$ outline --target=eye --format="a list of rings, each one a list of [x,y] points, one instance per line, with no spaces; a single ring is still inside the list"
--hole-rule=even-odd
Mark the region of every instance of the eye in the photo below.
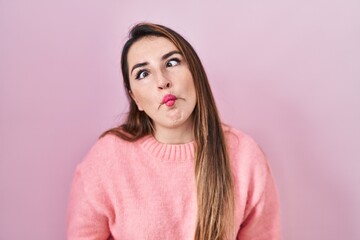
[[[145,70],[140,70],[136,75],[136,79],[139,80],[144,78],[150,74]]]
[[[167,67],[172,67],[180,64],[180,60],[176,58],[172,58],[174,59],[170,59],[166,64]]]

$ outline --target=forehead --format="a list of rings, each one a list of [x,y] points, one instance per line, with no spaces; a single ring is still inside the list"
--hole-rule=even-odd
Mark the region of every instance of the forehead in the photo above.
[[[140,62],[144,62],[154,60],[160,60],[163,55],[171,51],[178,50],[176,46],[169,40],[167,38],[154,36],[147,36],[149,37],[144,37],[137,41],[130,47],[127,58],[128,58],[128,65],[131,66]]]

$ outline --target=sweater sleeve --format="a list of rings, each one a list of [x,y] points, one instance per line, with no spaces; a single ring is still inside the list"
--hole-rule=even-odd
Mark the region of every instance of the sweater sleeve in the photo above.
[[[267,161],[265,157],[261,160],[265,160],[258,166],[253,178],[254,183],[251,190],[251,193],[248,200],[244,218],[237,236],[237,240],[278,240],[282,239],[281,235],[280,222],[279,203],[276,186]]]
[[[108,224],[108,220],[101,207],[94,199],[95,199],[101,196],[88,196],[97,191],[87,191],[84,182],[83,178],[79,169],[77,169],[72,183],[69,200],[68,206],[67,221],[67,240],[97,240],[108,239],[110,235],[110,232]]]

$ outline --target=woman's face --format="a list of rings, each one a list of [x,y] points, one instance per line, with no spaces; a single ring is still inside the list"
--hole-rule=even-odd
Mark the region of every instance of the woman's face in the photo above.
[[[141,39],[136,42],[130,47],[127,58],[128,62],[130,86],[131,90],[130,94],[135,101],[140,111],[144,111],[153,121],[156,132],[166,130],[183,129],[192,130],[193,122],[192,114],[196,104],[196,93],[192,76],[185,59],[173,43],[164,37],[149,36]]]

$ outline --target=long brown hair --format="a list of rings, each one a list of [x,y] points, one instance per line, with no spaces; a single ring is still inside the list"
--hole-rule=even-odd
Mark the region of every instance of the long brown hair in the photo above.
[[[198,56],[193,48],[181,35],[170,29],[164,26],[150,23],[139,23],[132,28],[129,34],[129,39],[124,45],[121,58],[121,65],[124,83],[128,99],[130,103],[130,108],[126,121],[118,127],[109,130],[103,133],[101,137],[107,134],[113,134],[127,141],[135,141],[146,135],[153,134],[152,120],[142,111],[139,111],[136,104],[130,95],[129,68],[127,58],[129,50],[133,43],[146,36],[155,36],[167,38],[175,45],[182,54],[187,62],[194,81],[197,102],[193,113],[194,119],[195,154],[195,174],[197,186],[197,204],[198,208],[197,217],[197,224],[195,234],[195,240],[220,240],[233,238],[234,200],[234,193],[232,175],[223,132],[222,126],[212,93],[208,81],[206,73]]]

